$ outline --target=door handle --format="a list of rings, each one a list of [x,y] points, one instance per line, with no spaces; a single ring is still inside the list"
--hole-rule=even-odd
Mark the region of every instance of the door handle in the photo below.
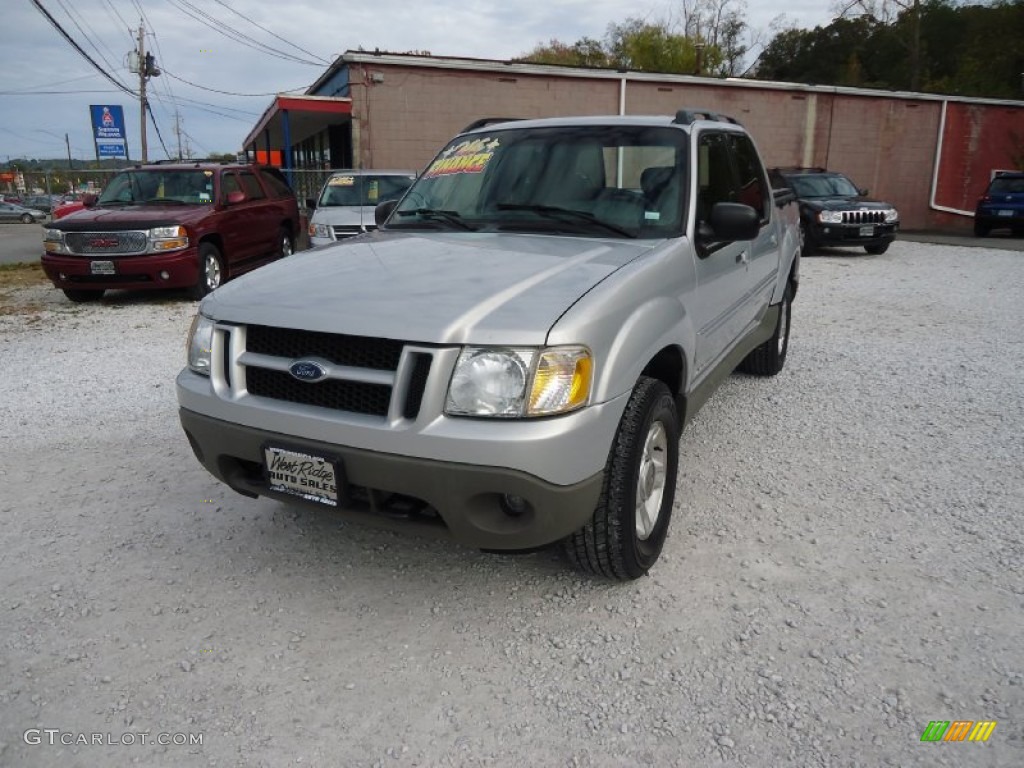
[[[747,251],[741,251],[736,258],[737,263],[749,264],[749,256]]]

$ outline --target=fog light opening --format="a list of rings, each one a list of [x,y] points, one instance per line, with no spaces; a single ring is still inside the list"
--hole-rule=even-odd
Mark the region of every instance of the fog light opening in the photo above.
[[[168,272],[166,271],[161,271],[159,274],[160,278],[164,280],[168,280],[170,276]]]
[[[63,281],[67,279],[66,274],[64,273],[59,273],[59,279]]]
[[[501,506],[504,512],[511,517],[519,517],[529,512],[532,508],[529,502],[524,498],[520,496],[512,494],[503,494],[500,500]]]

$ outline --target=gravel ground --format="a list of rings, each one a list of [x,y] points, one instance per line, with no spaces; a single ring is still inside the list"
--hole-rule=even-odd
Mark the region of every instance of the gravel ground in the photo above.
[[[1024,764],[1024,438],[1023,272],[1019,253],[897,242],[884,257],[837,254],[805,260],[787,369],[774,381],[733,375],[684,434],[676,516],[663,558],[647,579],[621,586],[580,577],[551,552],[512,557],[481,554],[449,544],[340,524],[328,514],[235,495],[214,481],[194,460],[177,423],[173,384],[194,304],[142,295],[78,307],[44,286],[21,287],[0,297],[0,766],[706,766],[1019,766]],[[920,743],[930,720],[996,720],[989,743]],[[141,745],[142,734],[201,734],[202,745]],[[25,744],[24,731],[57,728],[56,744]],[[60,746],[59,741],[97,733],[105,744]]]

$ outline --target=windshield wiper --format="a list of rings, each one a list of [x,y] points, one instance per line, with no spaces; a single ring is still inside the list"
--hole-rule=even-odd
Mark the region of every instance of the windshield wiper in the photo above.
[[[183,205],[187,205],[190,204],[178,199],[165,197],[153,197],[155,198],[150,198],[145,201],[146,204],[154,203],[158,203],[162,204],[167,203],[171,203]]]
[[[440,220],[467,231],[476,231],[473,227],[461,219],[461,215],[456,211],[439,209],[425,208],[416,208],[418,209],[396,211],[397,216],[408,216],[417,215],[424,219],[433,220]]]
[[[514,204],[500,203],[496,206],[499,210],[516,211],[528,211],[538,213],[549,218],[571,219],[580,222],[597,225],[608,231],[630,238],[636,238],[637,234],[619,226],[598,218],[591,212],[565,208],[556,206],[533,204]]]

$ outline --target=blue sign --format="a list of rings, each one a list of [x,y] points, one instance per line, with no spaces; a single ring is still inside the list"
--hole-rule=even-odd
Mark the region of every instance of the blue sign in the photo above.
[[[122,105],[90,105],[90,113],[98,157],[123,157],[127,159],[127,146],[125,124]]]

